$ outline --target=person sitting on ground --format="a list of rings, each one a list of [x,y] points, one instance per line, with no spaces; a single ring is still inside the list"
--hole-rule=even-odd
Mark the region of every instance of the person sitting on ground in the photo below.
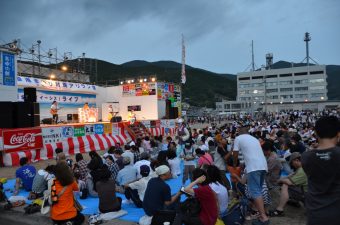
[[[149,181],[149,180],[153,177],[149,176],[151,168],[147,165],[141,165],[139,171],[140,169],[140,174],[142,178],[134,182],[130,183],[124,185],[125,191],[125,196],[128,200],[132,200],[136,207],[141,208],[142,208],[142,205],[146,188]]]
[[[168,162],[170,166],[170,168],[172,175],[173,178],[177,178],[181,173],[180,165],[181,161],[180,160],[177,156],[176,154],[176,150],[168,150],[167,156],[168,158]]]
[[[148,165],[146,166],[150,167],[150,155],[146,152],[142,152],[140,156],[140,160],[136,162],[135,161],[134,167],[136,168],[137,172],[137,179],[140,179],[142,177],[140,173],[140,169],[142,165]]]
[[[119,170],[123,169],[124,167],[122,153],[123,155],[123,151],[120,149],[116,149],[114,152],[114,158],[116,159],[115,161],[119,167]]]
[[[208,153],[207,153],[199,148],[198,147],[195,151],[196,155],[199,157],[197,163],[198,163],[198,167],[200,168],[204,165],[213,165],[213,160],[210,154]]]
[[[111,174],[111,178],[114,180],[116,180],[117,174],[118,176],[119,168],[119,167],[117,163],[116,163],[111,155],[107,155],[105,158],[105,163],[109,170]]]
[[[56,158],[56,162],[58,162],[58,154],[63,152],[63,149],[61,148],[56,148],[55,151]]]
[[[169,185],[165,181],[171,178],[170,168],[165,165],[161,165],[154,170],[158,176],[149,180],[144,196],[143,203],[143,208],[146,215],[152,223],[162,224],[163,222],[173,220],[176,214],[175,210],[171,215],[171,219],[169,220],[159,221],[165,218],[162,215],[162,210],[166,209],[173,210],[177,207],[176,203],[180,199],[181,192],[179,191],[173,196],[171,196],[171,190]]]
[[[130,159],[130,165],[133,165],[134,163],[134,155],[132,151],[131,150],[131,146],[129,145],[125,145],[124,148],[125,149],[122,155],[122,157],[129,157]]]
[[[282,178],[277,182],[282,184],[279,203],[275,210],[270,211],[270,216],[284,216],[284,208],[289,199],[299,202],[300,201],[304,201],[305,191],[306,193],[308,188],[307,185],[307,177],[302,167],[301,158],[301,154],[297,152],[293,152],[290,157],[289,163],[295,171],[294,173],[289,175],[288,177]]]
[[[16,178],[15,189],[13,193],[13,195],[17,195],[21,186],[26,190],[24,191],[31,191],[34,178],[36,175],[36,170],[34,166],[30,165],[28,165],[28,159],[25,157],[24,157],[20,159],[20,165],[21,167],[16,170]]]
[[[219,211],[219,216],[227,225],[226,220],[226,219],[228,207],[228,191],[225,186],[222,185],[222,179],[219,170],[216,166],[212,165],[211,165],[207,167],[207,173],[210,182],[209,185],[211,188],[215,193],[218,201]]]
[[[50,179],[54,178],[54,165],[50,165],[43,169],[38,170],[38,171],[33,180],[32,188],[32,192],[30,192],[29,199],[36,199],[42,197],[45,190],[47,190],[47,184]]]
[[[123,159],[124,167],[123,169],[119,171],[116,180],[117,185],[118,183],[117,191],[124,193],[123,189],[124,185],[125,185],[136,180],[137,180],[137,172],[136,168],[132,167],[134,166],[130,164],[130,158],[128,157],[124,157]]]
[[[279,162],[277,154],[274,151],[273,145],[271,141],[265,141],[265,142],[262,146],[263,151],[267,161],[268,171],[265,178],[268,185],[268,188],[271,189],[278,186],[278,182],[280,178],[282,166],[280,160]]]
[[[134,158],[133,162],[135,163],[140,160],[141,154],[139,151],[139,149],[136,145],[132,145],[131,148],[132,153],[134,154]]]
[[[81,153],[77,153],[75,156],[76,162],[74,165],[74,170],[73,168],[74,172],[76,169],[78,173],[79,171],[80,177],[80,179],[84,181],[85,181],[88,173],[89,172],[87,167],[87,163],[84,159],[82,154]]]
[[[101,214],[102,213],[115,212],[121,210],[121,206],[122,200],[120,197],[116,197],[116,193],[115,182],[111,177],[112,177],[111,173],[105,164],[98,175],[100,176],[99,180],[97,183],[97,189],[99,200],[99,204],[98,208]]]
[[[83,223],[84,219],[84,215],[77,211],[74,205],[74,197],[73,192],[79,190],[78,186],[70,169],[66,162],[59,162],[55,167],[55,175],[56,179],[54,180],[53,184],[56,189],[52,188],[51,196],[53,203],[51,207],[51,218],[54,224],[60,225],[64,224],[68,224],[70,223],[75,225],[79,225]]]
[[[196,168],[193,172],[193,181],[188,186],[184,188],[184,191],[194,196],[199,200],[201,208],[200,212],[198,217],[189,217],[185,215],[180,214],[176,219],[175,224],[182,224],[178,222],[179,218],[184,224],[207,225],[214,225],[216,222],[219,214],[217,198],[214,192],[209,185],[209,180],[206,172],[202,169]],[[197,188],[193,188],[197,185]]]
[[[98,170],[101,169],[104,164],[102,159],[98,154],[97,152],[93,151],[92,150],[89,154],[89,155],[91,159],[87,166],[90,171],[90,174],[92,178],[93,184],[93,188],[96,192],[96,182],[98,181],[99,177],[97,174]]]

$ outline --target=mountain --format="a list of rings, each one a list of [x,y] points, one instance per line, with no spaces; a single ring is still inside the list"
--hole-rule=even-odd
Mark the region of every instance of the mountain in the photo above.
[[[93,72],[95,66],[91,66],[92,72],[89,72],[90,76],[90,81],[103,85],[115,85],[119,84],[119,81],[133,78],[148,77],[155,75],[159,81],[165,81],[169,82],[180,83],[181,77],[181,64],[173,61],[165,61],[149,62],[140,60],[136,60],[124,63],[120,65],[115,64],[100,60],[97,60],[97,78]],[[236,76],[229,74],[219,74],[196,68],[186,65],[186,71],[187,81],[182,90],[182,98],[191,105],[198,106],[215,107],[215,102],[223,99],[236,100]],[[94,59],[86,59],[86,64],[93,64]]]

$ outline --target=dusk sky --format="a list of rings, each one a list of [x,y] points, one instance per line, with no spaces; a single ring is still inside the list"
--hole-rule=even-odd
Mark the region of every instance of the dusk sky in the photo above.
[[[255,64],[259,67],[265,63],[265,54],[271,52],[274,56],[274,62],[281,60],[300,62],[305,58],[305,44],[303,40],[305,32],[311,32],[310,56],[320,64],[333,64],[340,65],[340,1],[335,0],[209,0],[99,0],[2,0],[0,4],[0,45],[20,37],[23,48],[28,48],[38,40],[42,41],[41,48],[47,52],[49,48],[58,47],[58,53],[71,52],[75,58],[85,52],[87,57],[101,59],[117,64],[133,60],[144,60],[148,61],[171,60],[181,63],[181,36],[183,32],[186,43],[186,64],[219,73],[233,73],[242,72],[251,64],[251,40],[254,40]]]

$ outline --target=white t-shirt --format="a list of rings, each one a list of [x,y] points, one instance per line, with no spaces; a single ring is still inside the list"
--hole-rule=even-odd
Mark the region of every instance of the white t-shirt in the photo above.
[[[132,189],[136,189],[140,198],[141,201],[143,201],[146,188],[147,188],[147,185],[149,181],[149,180],[153,177],[149,175],[148,177],[143,177],[140,179],[132,183],[128,184],[128,186]]]
[[[207,151],[209,150],[208,146],[204,144],[203,144],[199,146],[198,146],[201,150],[206,152]]]
[[[129,150],[125,150],[123,154],[122,153],[122,157],[129,157],[130,159],[130,165],[133,165],[134,163],[134,154]]]
[[[174,175],[179,175],[181,173],[180,164],[180,159],[176,157],[173,159],[168,159],[168,162],[170,166],[171,172]]]
[[[137,179],[141,178],[142,176],[140,174],[140,168],[142,165],[146,165],[150,167],[150,170],[151,172],[150,161],[146,160],[139,160],[141,161],[137,161],[134,165],[135,169],[136,167],[137,173]]]
[[[223,185],[218,182],[216,183],[210,183],[209,185],[211,188],[216,194],[218,200],[220,212],[219,213],[221,214],[226,212],[227,211],[228,203],[228,193],[227,189]]]
[[[267,163],[261,147],[260,143],[257,139],[252,136],[248,134],[243,134],[238,136],[237,136],[234,142],[234,151],[241,151],[243,156],[248,173],[255,171],[262,170],[266,170],[267,172]]]

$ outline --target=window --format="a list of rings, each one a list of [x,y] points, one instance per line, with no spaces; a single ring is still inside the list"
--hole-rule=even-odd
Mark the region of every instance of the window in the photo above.
[[[295,84],[305,84],[309,82],[309,80],[305,79],[301,80],[295,80]]]
[[[239,80],[250,80],[250,77],[240,77]]]
[[[307,74],[307,72],[302,72],[298,73],[293,74],[296,76],[308,75]]]
[[[229,104],[225,104],[224,107],[225,109],[229,109],[230,107],[230,105]]]
[[[268,99],[278,99],[279,96],[275,95],[271,96],[268,96]]]
[[[249,84],[240,84],[240,88],[248,88],[252,86]]]
[[[265,77],[261,76],[256,76],[252,77],[252,79],[263,79]]]
[[[326,88],[323,86],[312,86],[308,88],[311,90],[323,90]]]
[[[280,77],[291,77],[293,75],[291,74],[280,74]]]
[[[278,89],[267,89],[267,93],[271,93],[278,92]]]
[[[289,85],[293,84],[293,81],[289,80],[291,81],[280,81],[280,85]]]
[[[301,98],[305,99],[308,98],[308,94],[297,94],[296,93],[295,98]]]
[[[278,83],[276,82],[267,82],[266,85],[267,87],[276,86],[277,86]]]
[[[266,78],[277,78],[279,76],[277,75],[267,75]]]
[[[310,75],[323,74],[325,72],[321,71],[314,71],[310,72]]]
[[[321,83],[325,81],[325,80],[321,78],[319,79],[310,79],[309,82],[312,83]]]
[[[253,87],[259,87],[263,86],[263,83],[253,83]]]
[[[251,99],[251,97],[240,97],[240,99],[239,97],[240,101],[250,101]]]
[[[293,88],[280,88],[280,92],[288,92],[293,91]]]
[[[280,98],[283,99],[292,99],[293,97],[293,95],[281,95]]]
[[[311,93],[311,98],[317,98],[324,97],[325,94],[323,93]]]
[[[295,91],[308,91],[308,87],[295,87]]]
[[[254,100],[258,100],[256,101],[260,100],[264,100],[264,97],[262,96],[258,96],[260,97],[254,97]]]
[[[241,94],[239,95],[249,94],[250,91],[248,90],[244,90],[239,92]]]
[[[232,108],[235,109],[240,109],[241,108],[241,104],[232,104]]]

